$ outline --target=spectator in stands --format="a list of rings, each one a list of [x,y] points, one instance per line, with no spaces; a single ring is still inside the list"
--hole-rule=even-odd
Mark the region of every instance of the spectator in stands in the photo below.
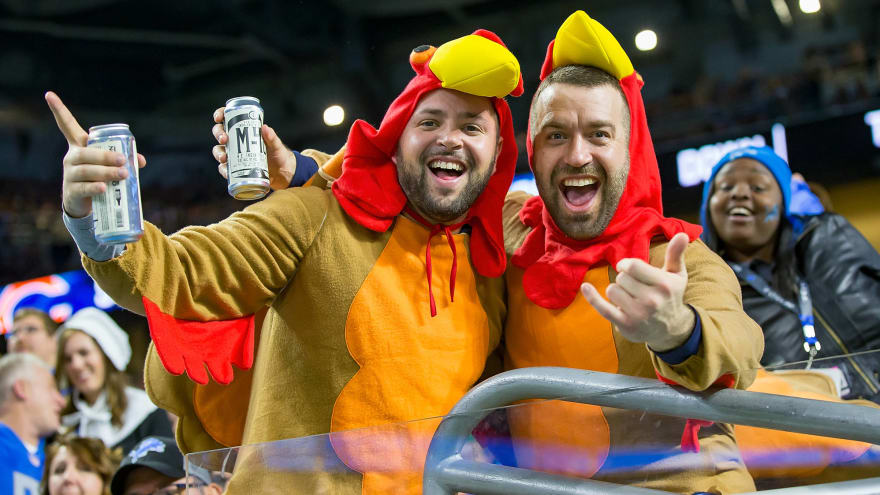
[[[62,435],[46,449],[46,471],[43,478],[42,495],[110,495],[110,480],[119,463],[121,454],[108,449],[100,439],[77,437],[70,435]]]
[[[55,336],[58,325],[46,312],[35,308],[21,308],[14,313],[12,330],[7,336],[9,352],[26,352],[34,354],[48,364],[53,371],[56,367],[57,353],[57,342]]]
[[[701,212],[704,241],[724,258],[737,274],[742,288],[744,309],[763,329],[766,342],[762,365],[771,366],[810,359],[807,349],[815,349],[814,358],[835,356],[880,348],[880,256],[856,229],[841,216],[833,213],[804,216],[791,213],[791,173],[787,164],[768,147],[749,147],[728,153],[715,166],[704,188]],[[880,355],[875,353],[821,362],[820,368],[835,366],[828,373],[842,375],[842,396],[880,401]]]
[[[59,361],[62,372],[57,376],[60,387],[72,386],[72,392],[68,403],[63,412],[62,423],[80,436],[101,438],[110,448],[121,447],[125,452],[143,438],[150,435],[172,435],[171,427],[165,411],[157,408],[142,390],[127,385],[127,378],[124,371],[131,357],[131,349],[127,335],[105,312],[90,306],[77,312],[59,328]]]
[[[182,494],[219,495],[222,491],[221,485],[213,482],[211,473],[201,466],[190,464],[189,469],[191,476],[187,477],[184,467],[184,460],[173,439],[166,437],[149,437],[144,439],[127,454],[111,480],[111,495]],[[184,491],[188,483],[191,491]]]
[[[33,354],[17,353],[0,358],[0,494],[38,494],[45,456],[44,440],[58,429],[60,412],[64,404],[64,399],[57,390],[51,373],[47,365]]]

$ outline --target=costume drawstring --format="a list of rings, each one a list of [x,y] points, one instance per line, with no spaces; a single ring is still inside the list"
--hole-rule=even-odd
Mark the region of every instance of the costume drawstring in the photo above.
[[[436,235],[442,232],[446,237],[453,255],[452,266],[450,276],[450,300],[454,302],[454,295],[457,270],[457,251],[451,230],[460,228],[467,220],[454,225],[435,224],[431,224],[420,215],[410,208],[406,206],[405,210],[408,215],[424,226],[430,229],[427,240],[425,262],[426,260],[426,272],[429,295],[430,307],[430,312],[432,317],[437,315],[436,305],[432,287],[432,270],[431,247],[431,239]]]
[[[691,452],[696,453],[700,453],[699,432],[702,427],[712,426],[715,423],[712,421],[689,418],[686,421],[680,443],[681,450],[686,453]],[[734,388],[736,384],[736,380],[734,376],[728,373],[721,376],[712,385],[727,388]],[[661,382],[672,385],[681,385],[676,382],[661,375],[656,369],[655,374]]]

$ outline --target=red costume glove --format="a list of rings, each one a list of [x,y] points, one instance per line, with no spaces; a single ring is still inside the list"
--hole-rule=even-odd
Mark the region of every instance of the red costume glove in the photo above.
[[[232,364],[241,369],[248,369],[253,365],[254,349],[254,315],[229,320],[207,321],[195,321],[178,319],[161,311],[155,304],[144,296],[143,301],[150,330],[150,334],[163,365],[171,374],[180,375],[185,371],[194,382],[204,385],[208,383],[208,371],[217,383],[225,385],[231,383],[233,376]]]

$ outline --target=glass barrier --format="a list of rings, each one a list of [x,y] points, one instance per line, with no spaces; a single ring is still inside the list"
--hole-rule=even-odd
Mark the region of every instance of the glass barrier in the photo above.
[[[461,436],[447,469],[487,472],[486,476],[457,473],[460,479],[470,479],[471,493],[564,493],[541,490],[562,478],[549,478],[531,486],[521,470],[501,470],[505,466],[561,475],[596,484],[578,493],[608,493],[611,482],[618,485],[616,493],[738,493],[863,479],[880,478],[880,441],[867,442],[748,426],[687,419],[694,400],[711,402],[714,407],[725,393],[711,392],[702,395],[676,390],[682,407],[663,415],[649,411],[671,388],[657,379],[643,380],[634,385],[523,401],[508,406],[459,412],[446,416],[189,454],[186,458],[191,480],[194,472],[208,473],[214,490],[232,494],[295,493],[421,493],[426,457],[441,421],[454,420],[477,425]],[[828,401],[844,403],[840,396],[855,387],[840,378],[846,367],[858,368],[854,375],[867,380],[860,388],[877,381],[871,359],[880,360],[880,350],[742,371],[732,375],[733,383],[749,383],[748,391],[826,402],[796,403],[799,408],[775,413],[766,396],[756,394],[738,395],[731,408],[748,418],[781,417],[795,429],[802,427],[808,411],[820,411]],[[851,400],[843,408],[829,409],[833,415],[826,423],[846,432],[862,429],[836,426],[868,421],[880,436],[879,406],[866,400]],[[585,403],[601,403],[627,396],[627,409]],[[506,476],[517,478],[519,485],[502,485]],[[850,493],[880,493],[880,481],[874,491],[856,491]],[[849,493],[836,489],[830,493]]]

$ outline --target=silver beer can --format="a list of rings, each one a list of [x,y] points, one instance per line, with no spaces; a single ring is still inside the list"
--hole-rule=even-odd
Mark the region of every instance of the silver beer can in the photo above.
[[[252,200],[264,197],[270,191],[266,148],[261,133],[263,121],[263,110],[257,97],[242,96],[229,99],[226,103],[224,114],[225,128],[228,138],[226,146],[227,161],[228,193],[238,200]]]
[[[87,147],[122,153],[126,158],[125,166],[128,171],[128,178],[108,182],[104,192],[93,196],[92,202],[96,239],[103,244],[123,244],[136,241],[143,235],[143,219],[140,194],[136,144],[135,139],[127,124],[118,123],[90,127]]]

